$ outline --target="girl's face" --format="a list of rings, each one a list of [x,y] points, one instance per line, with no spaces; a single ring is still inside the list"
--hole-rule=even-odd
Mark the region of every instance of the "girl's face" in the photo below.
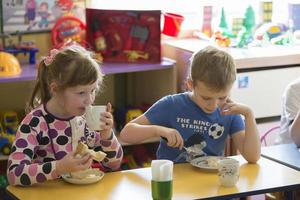
[[[95,94],[98,86],[97,81],[92,84],[88,85],[81,85],[73,87],[68,88],[63,91],[59,94],[59,99],[58,103],[60,104],[59,107],[64,110],[63,111],[64,115],[65,115],[69,117],[74,116],[80,116],[84,114],[86,110],[86,107],[90,105],[94,102],[95,98]]]
[[[231,86],[224,90],[216,92],[207,87],[204,83],[198,81],[196,85],[193,85],[192,82],[189,82],[190,86],[191,89],[192,87],[192,96],[191,94],[192,99],[204,112],[209,113],[213,113],[217,108],[222,106],[225,103],[229,96],[231,88]]]

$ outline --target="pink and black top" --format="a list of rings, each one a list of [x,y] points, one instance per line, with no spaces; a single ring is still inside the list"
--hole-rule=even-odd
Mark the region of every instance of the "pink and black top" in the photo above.
[[[21,123],[16,134],[16,138],[12,146],[12,151],[9,157],[8,161],[7,176],[10,184],[15,185],[23,185],[25,186],[43,182],[49,180],[55,179],[60,177],[56,171],[56,161],[61,159],[68,153],[73,151],[72,143],[82,141],[92,148],[96,151],[99,150],[104,151],[107,155],[105,159],[100,163],[109,170],[115,170],[119,168],[123,157],[123,152],[120,144],[114,134],[107,140],[101,139],[100,133],[96,131],[90,131],[86,125],[84,116],[75,117],[67,119],[61,119],[54,116],[46,110],[44,104],[32,110],[29,114],[28,113]],[[74,141],[74,130],[74,124],[80,128],[81,126],[83,134]]]

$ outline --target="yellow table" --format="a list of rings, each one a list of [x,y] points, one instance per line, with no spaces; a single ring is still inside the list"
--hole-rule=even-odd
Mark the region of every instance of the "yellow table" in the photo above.
[[[240,161],[241,166],[240,171],[240,179],[235,187],[227,188],[221,187],[218,181],[217,173],[212,173],[204,172],[199,169],[188,164],[178,164],[174,165],[174,174],[173,199],[200,199],[204,198],[219,199],[231,197],[239,197],[275,191],[279,191],[292,190],[300,188],[300,172],[268,159],[262,157],[257,164],[249,164],[240,156],[233,156]],[[20,187],[8,186],[7,191],[16,198],[24,200],[36,200],[40,199],[47,200],[59,199],[68,200],[75,200],[79,199],[92,200],[104,200],[108,199],[113,200],[137,200],[152,199],[151,194],[151,168],[138,169],[109,173],[107,173],[101,181],[95,184],[87,185],[73,185],[60,180],[51,181],[38,185],[30,187]]]

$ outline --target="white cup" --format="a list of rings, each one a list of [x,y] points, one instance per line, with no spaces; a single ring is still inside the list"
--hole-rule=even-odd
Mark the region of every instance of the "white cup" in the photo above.
[[[93,105],[95,106],[91,106],[87,107],[86,113],[85,113],[87,125],[90,130],[102,130],[101,127],[101,126],[103,123],[104,122],[100,121],[101,113],[106,112],[106,105]]]
[[[239,161],[232,158],[226,158],[218,161],[218,173],[220,184],[225,187],[231,187],[235,186],[239,178],[239,167],[240,169]]]

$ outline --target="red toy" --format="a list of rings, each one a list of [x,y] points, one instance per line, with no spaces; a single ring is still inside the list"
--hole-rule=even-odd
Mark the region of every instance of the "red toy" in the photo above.
[[[84,39],[86,26],[80,19],[72,16],[65,16],[56,21],[56,22],[51,32],[52,42],[52,43],[55,48],[59,48],[63,46],[64,44],[72,42],[76,42],[84,46],[86,45],[86,43]]]
[[[160,20],[161,12],[157,10],[149,11],[125,10],[108,10],[86,9],[87,33],[87,41],[97,53],[100,53],[103,57],[105,63],[106,61],[113,62],[145,62],[147,63],[160,62],[161,58],[160,48],[161,48]]]

